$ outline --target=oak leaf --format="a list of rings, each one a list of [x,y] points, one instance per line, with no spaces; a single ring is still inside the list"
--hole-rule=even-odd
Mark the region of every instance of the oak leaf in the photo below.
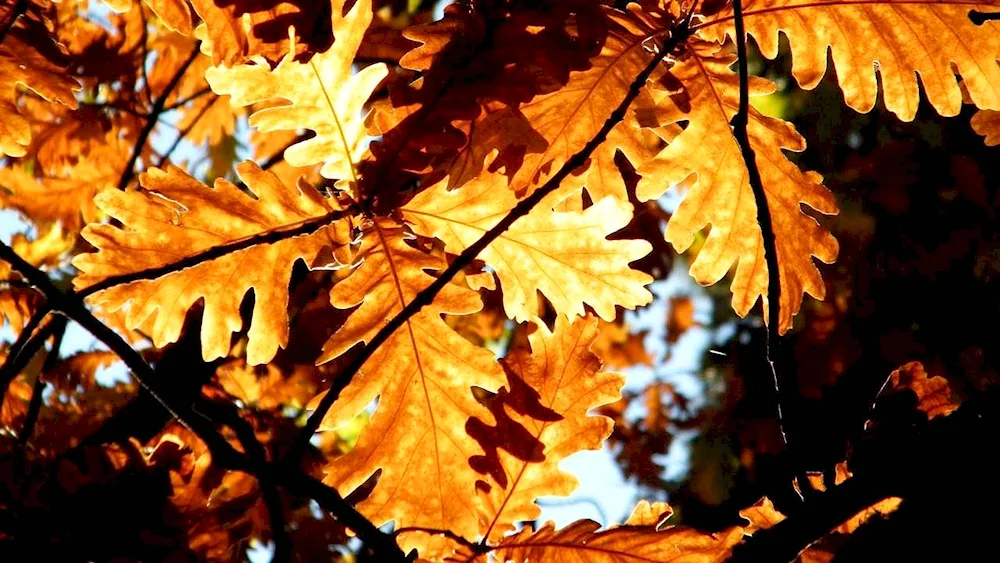
[[[541,321],[535,321],[536,331],[529,336],[531,350],[516,350],[502,359],[508,378],[507,386],[487,403],[498,424],[492,427],[479,420],[470,420],[465,427],[480,442],[487,454],[469,459],[472,466],[484,474],[478,486],[484,526],[480,535],[490,542],[497,542],[519,522],[536,519],[542,511],[534,502],[537,497],[550,495],[565,496],[577,487],[577,479],[558,468],[558,464],[571,454],[587,449],[599,449],[612,430],[613,420],[603,416],[588,416],[588,410],[619,400],[624,376],[600,371],[601,361],[589,350],[597,335],[597,318],[589,317],[571,322],[559,315],[551,333]]]
[[[792,55],[792,74],[803,89],[812,89],[818,85],[826,70],[829,49],[847,105],[861,112],[868,112],[874,107],[880,78],[885,106],[905,121],[913,120],[919,104],[919,85],[923,86],[929,101],[941,115],[956,116],[961,109],[962,97],[956,74],[961,76],[974,103],[981,108],[1000,109],[1000,68],[997,63],[1000,52],[1000,34],[994,22],[976,25],[969,12],[996,13],[1000,7],[996,1],[931,0],[916,2],[904,0],[751,0],[742,4],[746,33],[755,39],[763,55],[771,60],[777,56],[779,31],[787,36]],[[733,11],[728,7],[694,26],[700,36],[719,42],[727,35],[734,36]]]
[[[939,416],[945,416],[958,409],[959,405],[951,399],[951,390],[946,379],[941,376],[929,376],[921,362],[909,362],[891,373],[890,378],[891,387],[897,391],[905,389],[911,390],[917,396],[917,408],[926,413],[929,420]]]
[[[210,52],[214,64],[232,65],[242,63],[245,59],[259,56],[272,63],[277,62],[287,55],[304,62],[314,53],[329,48],[334,39],[330,25],[331,13],[338,14],[347,2],[340,0],[331,1],[285,0],[191,0],[195,10],[205,22],[196,31],[196,35],[211,44]]]
[[[473,417],[492,424],[492,414],[474,398],[472,386],[495,392],[505,381],[492,352],[469,343],[446,325],[441,315],[469,315],[483,307],[477,293],[453,283],[446,286],[430,305],[425,306],[380,346],[342,392],[321,426],[328,431],[350,423],[378,397],[378,404],[354,449],[329,463],[324,481],[346,494],[358,488],[380,468],[382,472],[371,496],[357,505],[359,510],[377,526],[393,520],[397,527],[418,526],[447,529],[472,538],[480,529],[474,506],[469,501],[479,474],[468,465],[468,458],[482,453],[478,443],[465,432],[465,422]],[[427,271],[444,268],[444,260],[408,244],[412,237],[386,219],[378,219],[366,228],[357,256],[361,264],[335,285],[330,296],[334,307],[353,310],[345,323],[325,345],[320,362],[343,356],[359,342],[367,342],[434,279]]]
[[[288,341],[288,285],[293,265],[300,259],[312,268],[324,249],[343,249],[349,242],[346,224],[321,220],[340,208],[304,183],[291,189],[250,161],[236,167],[250,193],[246,193],[227,181],[218,179],[212,189],[175,168],[151,169],[139,178],[144,190],[124,192],[106,190],[94,200],[103,211],[121,223],[121,228],[110,224],[89,225],[81,235],[99,251],[77,256],[72,263],[81,271],[73,284],[82,290],[116,277],[139,274],[136,280],[111,286],[90,296],[87,301],[108,314],[126,307],[126,329],[137,328],[155,313],[151,336],[157,347],[178,340],[187,311],[203,298],[205,308],[201,333],[204,359],[222,358],[229,350],[231,335],[243,326],[239,308],[247,291],[254,290],[254,307],[248,333],[247,361],[252,364],[267,363]],[[197,258],[217,246],[311,224],[315,227],[297,236],[279,237],[275,243],[265,240],[217,256]]]
[[[985,137],[984,141],[987,146],[995,146],[1000,145],[1000,111],[994,110],[980,110],[971,119],[971,125],[975,132]]]
[[[873,517],[877,515],[885,516],[897,510],[902,503],[902,499],[898,497],[886,497],[859,511],[839,524],[831,532],[843,534],[850,534]],[[839,462],[834,469],[833,485],[826,484],[823,473],[808,472],[806,476],[812,488],[821,492],[825,491],[831,486],[836,486],[840,485],[852,477],[853,473],[848,469],[846,462]]]
[[[744,530],[737,526],[714,533],[707,533],[684,527],[666,527],[659,530],[657,524],[635,525],[623,525],[600,531],[600,523],[583,519],[573,523],[558,531],[550,521],[535,532],[525,527],[518,534],[505,538],[497,547],[498,561],[531,561],[589,563],[667,562],[676,561],[721,562],[728,558],[732,550],[744,537]]]
[[[23,86],[47,101],[54,102],[73,108],[78,106],[73,92],[79,88],[78,83],[67,74],[65,66],[59,63],[64,56],[51,40],[45,27],[37,22],[24,24],[22,19],[12,23],[0,46],[0,156],[18,157],[23,155],[31,140],[31,129],[28,120],[22,114],[18,104],[18,87]]]
[[[672,66],[671,73],[684,87],[679,95],[658,90],[660,123],[668,125],[686,120],[688,125],[662,152],[638,171],[643,176],[636,190],[640,200],[659,198],[670,185],[678,185],[693,174],[692,185],[666,227],[666,238],[680,253],[691,247],[698,232],[711,224],[711,231],[691,265],[691,273],[700,284],[715,284],[736,264],[732,286],[734,310],[744,317],[760,296],[766,312],[769,305],[766,297],[769,273],[764,259],[763,241],[757,219],[757,211],[744,160],[729,125],[739,106],[739,79],[729,68],[736,58],[720,51],[717,45],[691,40],[685,58]],[[806,145],[790,123],[762,115],[751,107],[747,132],[757,160],[771,213],[780,272],[781,294],[779,330],[788,331],[805,292],[822,300],[826,288],[811,257],[830,264],[838,253],[837,241],[799,206],[803,203],[823,214],[837,214],[836,202],[816,172],[803,172],[785,156],[783,150],[802,151]],[[773,92],[773,86],[762,79],[751,79],[751,96]]]
[[[315,137],[296,143],[284,151],[285,158],[292,166],[307,166],[323,162],[320,174],[329,179],[355,179],[354,165],[366,150],[363,141],[365,134],[362,106],[389,71],[383,63],[374,64],[352,75],[352,63],[367,28],[373,18],[371,0],[358,0],[346,15],[340,15],[344,2],[339,0],[333,8],[332,25],[337,39],[327,51],[317,54],[307,63],[296,62],[289,54],[272,70],[264,58],[253,59],[253,63],[230,67],[218,66],[210,68],[204,74],[215,93],[230,95],[232,107],[244,107],[256,103],[282,99],[288,103],[253,112],[249,119],[249,125],[263,132],[298,130],[303,127],[315,131]]]
[[[603,126],[611,113],[625,97],[632,82],[647,64],[651,55],[647,50],[647,42],[670,27],[666,21],[640,16],[640,11],[634,6],[628,13],[606,8],[601,20],[590,25],[607,28],[606,37],[585,68],[571,72],[563,85],[540,93],[518,107],[518,111],[532,126],[532,135],[540,135],[545,144],[534,150],[532,139],[508,130],[510,120],[502,119],[480,124],[470,137],[467,152],[483,154],[497,147],[497,138],[503,145],[497,165],[506,165],[510,189],[520,193],[529,193],[543,184],[590,141]],[[623,120],[612,129],[608,137],[592,155],[588,164],[563,182],[559,193],[570,194],[583,185],[595,202],[609,195],[627,202],[628,198],[622,177],[613,159],[619,149],[637,168],[655,155],[641,129],[635,113],[652,108],[653,102],[644,89],[632,103]],[[456,187],[479,173],[474,166],[471,170],[451,171],[451,185]],[[505,155],[516,147],[529,149],[518,164],[511,164]],[[660,76],[659,70],[653,80]]]
[[[648,254],[652,248],[647,242],[636,240],[607,240],[606,236],[626,226],[632,215],[632,204],[608,196],[582,212],[556,212],[542,204],[516,222],[477,256],[495,270],[501,284],[505,313],[520,322],[540,313],[537,292],[541,292],[559,313],[572,317],[584,314],[584,304],[590,304],[600,317],[608,321],[615,319],[615,306],[631,309],[650,302],[653,295],[644,287],[653,281],[651,276],[628,268],[630,263]],[[506,189],[504,176],[491,173],[456,190],[447,190],[447,179],[423,191],[402,208],[404,216],[418,234],[440,238],[449,253],[459,254],[505,217],[518,201],[514,193]]]

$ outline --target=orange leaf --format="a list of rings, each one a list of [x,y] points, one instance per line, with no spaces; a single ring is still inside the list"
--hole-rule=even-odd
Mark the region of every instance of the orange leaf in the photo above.
[[[550,521],[535,533],[526,528],[517,534],[504,539],[497,548],[499,561],[530,561],[586,563],[685,562],[721,562],[728,558],[733,547],[743,539],[744,531],[739,527],[732,527],[716,533],[706,533],[683,527],[668,527],[658,531],[654,525],[623,525],[599,532],[600,524],[589,520],[580,520],[558,531]]]
[[[465,422],[474,417],[492,424],[492,414],[474,398],[472,386],[494,391],[504,383],[503,374],[492,353],[465,340],[446,324],[441,315],[469,315],[483,308],[477,293],[453,283],[446,286],[431,304],[412,317],[375,352],[340,395],[323,424],[323,429],[334,429],[349,423],[378,397],[378,405],[353,450],[329,462],[325,481],[346,494],[356,489],[381,468],[381,475],[372,495],[357,506],[377,526],[393,520],[397,527],[419,526],[450,530],[472,538],[479,530],[479,521],[471,497],[479,474],[469,466],[468,458],[481,453],[480,445],[465,432]],[[409,245],[406,233],[386,220],[378,220],[366,228],[358,254],[359,266],[332,288],[331,303],[339,309],[354,309],[344,326],[336,331],[324,347],[321,362],[342,356],[358,343],[368,341],[434,279],[425,270],[444,268],[444,261]]]
[[[984,143],[988,146],[995,146],[1000,145],[1000,111],[992,110],[981,110],[974,115],[971,119],[971,124],[976,133],[985,137]]]
[[[590,304],[602,319],[614,320],[616,306],[632,309],[651,302],[653,295],[644,287],[653,281],[651,276],[628,268],[630,263],[648,254],[653,247],[643,240],[606,240],[607,236],[626,226],[632,216],[632,206],[624,201],[608,196],[582,212],[557,212],[542,204],[518,220],[478,256],[496,271],[502,287],[505,313],[512,319],[523,321],[540,313],[537,293],[541,292],[552,304],[557,312],[571,317],[584,314],[584,304]],[[505,178],[499,174],[484,174],[482,178],[449,192],[446,179],[419,194],[403,208],[404,217],[413,225],[416,232],[441,239],[450,253],[459,254],[501,220],[518,203],[515,193],[505,188]]]
[[[896,390],[909,389],[915,394],[918,400],[917,408],[923,411],[927,414],[928,419],[947,415],[957,409],[958,405],[951,398],[951,391],[947,381],[944,377],[938,376],[929,377],[921,362],[909,362],[891,373],[891,379],[892,387]]]
[[[778,55],[778,31],[787,35],[793,58],[792,73],[802,88],[816,88],[825,73],[829,48],[847,104],[860,112],[868,112],[874,107],[878,88],[876,73],[881,78],[885,107],[905,121],[913,120],[919,103],[918,76],[928,99],[940,115],[957,116],[963,103],[956,75],[961,75],[973,102],[981,108],[1000,109],[1000,68],[997,63],[1000,52],[1000,33],[994,21],[977,26],[968,16],[972,10],[994,14],[1000,6],[996,1],[930,0],[748,0],[743,5],[746,33],[755,39],[765,57],[773,59]],[[734,34],[732,10],[727,8],[695,26],[702,37],[720,42],[725,36]]]
[[[738,77],[729,68],[736,58],[721,51],[717,45],[691,40],[687,56],[672,67],[671,72],[683,86],[683,91],[668,100],[668,93],[658,91],[662,126],[686,120],[689,124],[657,157],[639,170],[642,177],[636,191],[641,201],[660,197],[666,188],[694,175],[694,183],[666,227],[666,238],[680,253],[691,246],[698,232],[711,224],[709,236],[691,266],[691,273],[700,284],[712,284],[723,278],[735,263],[736,269],[732,285],[734,310],[744,317],[760,296],[766,312],[769,305],[766,298],[768,275],[756,207],[744,161],[729,124],[739,106]],[[806,144],[790,123],[762,115],[751,107],[748,131],[757,159],[772,217],[781,280],[780,331],[788,331],[805,292],[821,299],[826,290],[812,257],[831,264],[839,250],[836,240],[811,217],[800,210],[800,203],[825,214],[837,214],[836,202],[816,172],[803,172],[785,156],[782,149],[802,151]],[[773,91],[773,86],[759,78],[751,82],[751,94],[761,95]]]
[[[288,54],[272,71],[266,60],[257,56],[252,63],[229,67],[216,66],[207,70],[205,76],[215,93],[231,95],[231,105],[238,107],[279,99],[287,100],[287,104],[270,107],[255,112],[250,116],[249,125],[263,132],[298,130],[305,127],[317,133],[314,137],[295,144],[285,151],[285,158],[292,166],[307,166],[323,162],[320,174],[329,179],[355,179],[354,163],[360,159],[366,148],[363,143],[365,128],[361,112],[363,104],[389,71],[383,63],[371,65],[352,75],[351,65],[373,15],[370,0],[358,0],[347,14],[341,16],[344,0],[338,0],[333,10],[332,25],[337,39],[327,51],[317,54],[307,63],[297,62]]]
[[[339,209],[335,201],[324,198],[306,183],[290,189],[252,162],[245,162],[236,169],[254,195],[249,195],[227,181],[218,179],[213,190],[176,168],[150,169],[139,178],[145,190],[124,192],[105,190],[95,200],[99,207],[123,225],[89,225],[82,234],[99,252],[79,255],[72,262],[82,273],[73,281],[76,288],[83,289],[113,277],[162,268],[156,275],[108,288],[89,297],[88,301],[108,314],[126,307],[126,329],[136,329],[155,314],[151,337],[158,347],[178,340],[187,311],[203,298],[205,310],[201,330],[204,359],[209,360],[225,356],[229,350],[231,335],[242,327],[240,305],[247,291],[254,290],[254,309],[248,333],[247,361],[252,364],[267,363],[288,341],[288,282],[294,263],[302,259],[310,267],[326,247],[342,248],[349,242],[345,222],[336,222],[319,228],[314,232],[270,243],[266,242],[193,263],[181,270],[177,263],[220,245],[298,225]]]
[[[534,520],[542,513],[534,500],[546,495],[566,496],[576,488],[577,480],[571,475],[558,469],[559,463],[571,454],[587,449],[599,449],[612,430],[613,422],[605,416],[588,416],[588,410],[619,400],[624,376],[600,371],[600,360],[589,349],[597,335],[597,318],[590,317],[570,323],[560,315],[551,334],[541,321],[535,321],[536,331],[529,336],[532,351],[518,350],[502,359],[507,372],[508,385],[488,403],[497,423],[492,427],[480,420],[470,420],[465,427],[479,441],[487,454],[470,459],[471,465],[485,475],[477,486],[485,527],[480,533],[491,542],[498,541],[520,521]]]

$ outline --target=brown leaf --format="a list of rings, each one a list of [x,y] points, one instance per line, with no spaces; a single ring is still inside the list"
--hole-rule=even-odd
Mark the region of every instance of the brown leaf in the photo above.
[[[890,377],[893,390],[897,391],[908,389],[916,395],[918,402],[916,407],[927,414],[928,419],[932,419],[938,416],[945,416],[957,409],[960,406],[951,399],[951,390],[946,379],[940,376],[929,377],[921,362],[910,362],[893,371]]]

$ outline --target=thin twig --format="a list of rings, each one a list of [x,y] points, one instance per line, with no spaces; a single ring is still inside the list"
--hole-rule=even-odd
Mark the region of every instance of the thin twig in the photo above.
[[[214,103],[215,99],[207,104],[198,112],[187,126],[179,132],[177,136],[169,148],[163,153],[158,162],[157,166],[161,168],[184,139],[204,116]]]
[[[754,197],[757,211],[757,220],[760,227],[766,264],[768,268],[766,358],[771,371],[777,396],[777,421],[784,440],[788,443],[788,409],[794,410],[794,405],[784,399],[795,389],[784,378],[785,371],[777,362],[782,361],[780,333],[780,297],[781,293],[780,274],[772,217],[755,154],[748,135],[749,109],[749,78],[746,41],[741,0],[733,0],[733,4],[740,87],[738,111],[731,121],[734,136],[739,146],[747,169],[749,181]]]
[[[196,92],[188,97],[174,102],[174,103],[164,107],[163,111],[166,112],[172,111],[177,109],[212,92],[211,87],[206,86]]]
[[[151,133],[156,126],[163,111],[167,99],[175,88],[189,67],[200,53],[200,42],[196,43],[189,56],[179,68],[156,101],[148,115],[148,120],[140,132],[130,158],[121,176],[117,186],[118,190],[125,190],[135,174],[135,166]]]
[[[42,377],[54,368],[59,358],[59,351],[64,337],[67,324],[65,317],[59,316],[50,324],[54,327],[52,347],[43,364],[40,372],[34,383],[33,390],[24,424],[16,442],[20,448],[24,448],[32,435],[40,413],[42,401],[42,396],[45,385]]]
[[[455,275],[475,260],[479,253],[500,236],[516,221],[527,214],[543,199],[558,188],[562,181],[573,171],[584,164],[591,155],[604,141],[609,133],[624,117],[628,108],[659,64],[689,34],[689,19],[685,19],[664,43],[652,59],[631,83],[625,96],[592,139],[578,152],[565,162],[563,166],[542,186],[518,203],[504,218],[456,257],[452,263],[428,286],[419,293],[365,345],[359,351],[332,382],[328,391],[293,442],[285,457],[288,463],[295,464],[305,452],[311,438],[341,392],[375,351],[399,328],[426,305],[431,303],[439,292],[449,283]]]
[[[111,276],[77,293],[82,298],[112,287],[141,280],[150,280],[206,261],[213,260],[244,249],[263,244],[270,244],[294,237],[311,234],[335,221],[350,215],[350,210],[337,210],[325,215],[286,227],[268,231],[212,247],[179,260],[162,266],[116,276]]]
[[[489,550],[483,546],[484,545],[473,542],[450,530],[415,526],[410,526],[397,529],[393,532],[393,536],[397,536],[409,532],[418,532],[445,537],[450,539],[463,546],[469,549],[474,553],[483,553]]]
[[[240,443],[248,456],[252,471],[248,473],[256,477],[268,513],[274,547],[271,563],[284,563],[292,560],[292,543],[286,524],[281,499],[272,467],[267,460],[266,449],[257,437],[253,427],[230,405],[222,405],[202,400],[197,409],[210,415],[213,420],[227,425],[235,432]]]
[[[10,384],[38,349],[47,337],[33,340],[32,338],[42,321],[50,311],[48,305],[42,305],[32,316],[19,334],[17,338],[8,350],[6,359],[0,370],[0,404],[2,404]],[[37,334],[41,336],[46,330],[44,329]]]

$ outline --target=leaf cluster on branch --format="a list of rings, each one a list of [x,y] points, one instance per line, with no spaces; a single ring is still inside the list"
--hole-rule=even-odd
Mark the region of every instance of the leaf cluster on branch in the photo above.
[[[670,506],[643,503],[618,527],[582,519],[562,528],[523,526],[541,516],[539,497],[570,495],[578,481],[558,464],[577,451],[601,449],[606,439],[666,452],[664,395],[691,411],[666,383],[623,396],[626,376],[606,370],[654,361],[622,316],[655,300],[650,284],[667,276],[672,255],[695,248],[689,274],[703,286],[729,278],[732,309],[743,318],[761,302],[782,430],[797,452],[795,382],[781,345],[807,295],[822,300],[827,290],[818,263],[833,264],[840,246],[822,220],[839,209],[822,176],[796,163],[806,143],[793,124],[751,103],[776,91],[773,81],[749,73],[748,39],[770,60],[786,37],[797,86],[810,91],[833,69],[846,105],[862,113],[880,103],[902,121],[913,121],[923,98],[942,116],[956,116],[965,102],[978,108],[970,124],[992,146],[1000,136],[1000,2],[937,0],[635,0],[455,0],[433,21],[433,2],[374,0],[62,0],[17,0],[0,6],[0,205],[29,230],[0,245],[0,320],[15,335],[3,350],[1,427],[5,437],[0,543],[58,555],[79,548],[91,557],[234,559],[253,542],[273,542],[275,560],[307,559],[357,535],[380,562],[408,557],[446,561],[717,561],[771,547],[790,525],[767,497],[741,512],[741,522],[713,533],[668,523]],[[865,520],[895,511],[901,496],[867,489],[836,515],[773,551],[808,561],[830,558],[831,534],[852,534]],[[841,464],[826,479],[800,471],[789,475],[807,501],[789,522],[842,491],[883,481]],[[927,417],[946,416],[955,409],[944,381],[908,363],[886,385],[912,389]],[[108,349],[68,355],[59,353],[68,321],[76,322]],[[93,502],[136,517],[71,530]],[[673,299],[670,338],[694,325],[689,300]],[[99,384],[97,374],[120,359],[135,383]],[[641,422],[627,419],[625,403],[642,395],[654,406]],[[108,546],[101,526],[143,538]],[[668,214],[659,206],[666,194],[682,199]],[[875,420],[872,434],[893,425]]]

